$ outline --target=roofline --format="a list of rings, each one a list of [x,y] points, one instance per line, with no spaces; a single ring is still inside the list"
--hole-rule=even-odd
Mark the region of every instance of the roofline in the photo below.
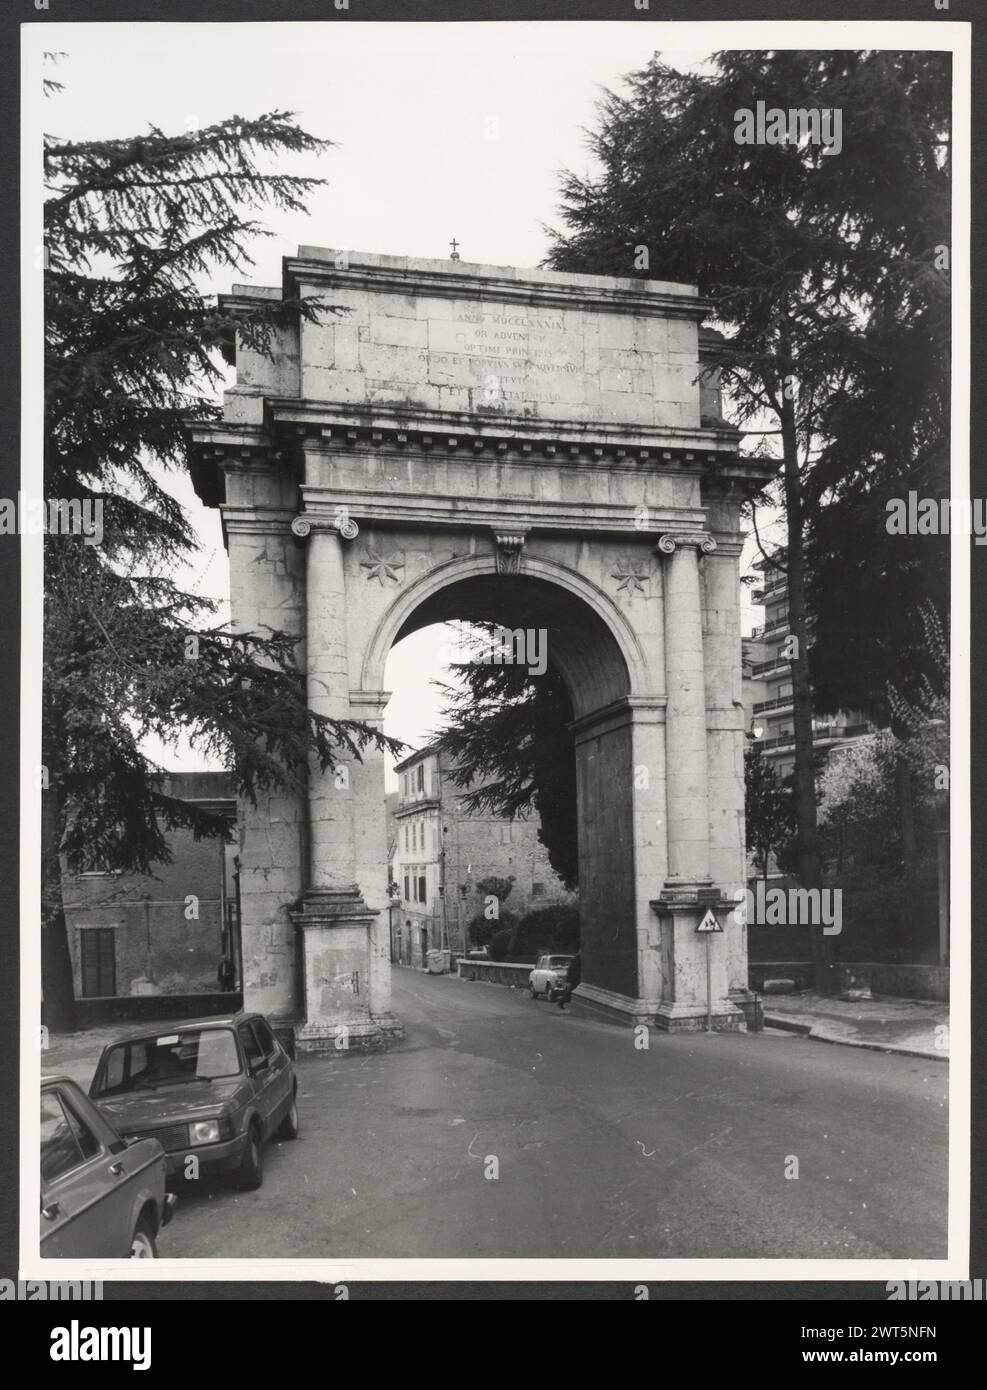
[[[409,755],[400,762],[394,765],[394,771],[398,773],[419,759],[426,756],[441,753],[442,749],[441,741],[438,740],[425,746],[421,749]]]

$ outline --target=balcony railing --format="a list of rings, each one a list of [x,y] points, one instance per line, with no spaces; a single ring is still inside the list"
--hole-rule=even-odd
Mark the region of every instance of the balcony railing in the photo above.
[[[777,654],[776,656],[765,661],[757,663],[752,663],[751,668],[752,674],[756,676],[767,672],[777,668],[786,668],[790,667],[790,659]]]
[[[834,739],[856,737],[867,733],[871,730],[868,723],[853,725],[826,725],[813,728],[813,743],[822,742]],[[787,746],[794,746],[794,734],[783,735],[758,741],[760,748],[779,748]]]
[[[789,707],[793,704],[793,697],[790,693],[789,695],[767,700],[755,702],[753,706],[753,712],[757,713]]]

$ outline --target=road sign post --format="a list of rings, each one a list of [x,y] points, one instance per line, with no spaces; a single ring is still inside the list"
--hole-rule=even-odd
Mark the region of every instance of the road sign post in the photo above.
[[[707,1014],[706,1032],[713,1033],[712,1012],[712,983],[711,960],[711,936],[716,933],[722,933],[722,926],[711,909],[708,909],[696,928],[696,932],[705,935]]]

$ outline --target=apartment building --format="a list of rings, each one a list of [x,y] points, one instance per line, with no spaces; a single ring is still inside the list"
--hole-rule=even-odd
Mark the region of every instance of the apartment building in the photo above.
[[[392,960],[420,966],[429,949],[447,949],[456,954],[467,948],[467,923],[484,905],[476,884],[491,877],[515,878],[506,906],[519,917],[531,909],[572,898],[549,864],[547,853],[538,839],[539,817],[510,820],[483,812],[468,812],[462,804],[463,793],[452,778],[453,764],[441,748],[433,744],[405,758],[395,768],[399,781],[396,815],[396,845],[390,871],[399,911],[392,911]]]
[[[748,732],[756,738],[764,754],[782,778],[788,777],[794,770],[793,687],[789,644],[788,599],[785,573],[773,559],[784,563],[784,552],[779,550],[770,558],[759,557],[752,565],[763,577],[761,586],[752,592],[752,602],[764,606],[764,622],[743,639],[743,701]],[[828,752],[854,739],[874,732],[874,728],[860,714],[841,712],[835,715],[813,718],[813,742],[818,752]]]

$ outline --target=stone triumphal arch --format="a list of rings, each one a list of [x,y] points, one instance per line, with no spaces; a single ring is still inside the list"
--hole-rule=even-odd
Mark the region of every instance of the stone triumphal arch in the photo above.
[[[745,929],[730,913],[744,879],[743,764],[739,606],[740,504],[765,477],[765,465],[738,456],[738,435],[720,416],[715,370],[699,330],[706,307],[692,286],[302,248],[285,262],[282,288],[236,287],[231,298],[245,311],[260,299],[318,297],[332,307],[314,323],[298,314],[269,358],[236,345],[236,384],[226,395],[223,421],[195,430],[195,481],[202,500],[220,507],[230,562],[232,616],[241,629],[278,628],[297,634],[312,709],[380,726],[389,695],[381,686],[392,643],[426,624],[457,618],[546,631],[549,656],[572,697],[577,770],[583,970],[575,1007],[612,1019],[670,1029],[704,1027],[707,1010],[705,940],[695,929],[710,906],[724,929],[710,942],[712,1015],[717,1028],[742,1028],[748,995]],[[240,882],[244,989],[248,1005],[295,1025],[301,1047],[371,1046],[401,1033],[390,1004],[383,758],[368,751],[361,762],[309,773],[307,790],[241,806]]]

